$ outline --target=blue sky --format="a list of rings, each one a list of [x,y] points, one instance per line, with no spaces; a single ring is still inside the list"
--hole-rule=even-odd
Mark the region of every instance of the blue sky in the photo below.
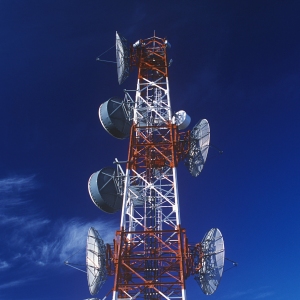
[[[114,44],[116,29],[131,42],[152,36],[155,29],[157,36],[167,37],[172,46],[168,56],[174,60],[169,73],[171,101],[174,112],[183,109],[192,117],[192,124],[203,118],[208,119],[211,129],[211,143],[225,152],[221,156],[211,147],[206,165],[199,177],[193,179],[183,165],[179,165],[179,187],[182,223],[191,242],[198,242],[211,227],[219,227],[224,237],[227,257],[238,262],[240,266],[224,273],[219,289],[209,299],[226,300],[264,300],[299,299],[298,264],[300,195],[299,176],[300,41],[299,36],[300,22],[298,1],[135,1],[67,0],[63,1],[5,0],[0,2],[0,101],[0,132],[2,140],[0,168],[0,299],[9,300],[85,299],[89,297],[85,274],[64,266],[63,262],[71,256],[77,262],[85,262],[84,250],[87,231],[90,226],[95,227],[106,242],[111,242],[119,223],[120,214],[108,215],[98,210],[89,198],[86,185],[90,175],[103,167],[112,165],[113,159],[126,160],[128,141],[119,141],[109,136],[101,126],[97,114],[99,105],[112,96],[123,96],[123,89],[134,89],[136,84],[136,70],[122,86],[118,86],[115,65],[97,63],[95,58]],[[206,299],[191,277],[187,282],[187,299]],[[99,298],[103,297],[113,285],[110,278],[99,293]],[[115,59],[113,50],[105,58]]]

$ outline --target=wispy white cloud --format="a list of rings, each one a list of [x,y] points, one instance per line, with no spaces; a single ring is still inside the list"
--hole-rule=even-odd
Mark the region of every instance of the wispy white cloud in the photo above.
[[[264,286],[254,289],[249,289],[242,291],[237,291],[229,295],[224,296],[223,299],[264,299],[274,295],[274,292],[270,291],[270,287],[268,286]]]
[[[15,271],[15,279],[5,282],[0,285],[0,289],[12,288],[25,283],[23,279],[18,280],[18,274],[23,277],[24,272],[30,272],[32,268],[49,267],[62,267],[62,263],[71,256],[74,261],[85,262],[85,246],[88,229],[92,226],[97,229],[105,242],[112,242],[115,230],[117,224],[97,219],[88,221],[78,218],[54,220],[50,220],[36,210],[30,197],[34,196],[34,191],[38,186],[34,175],[27,177],[17,177],[2,179],[0,181],[0,233],[2,237],[0,241],[0,272],[4,271],[8,268],[14,268],[17,264],[18,268]],[[23,206],[29,203],[30,201],[31,205]],[[9,248],[9,252],[4,250]]]
[[[249,290],[241,291],[237,291],[229,295],[224,296],[224,299],[233,299],[240,298],[240,297],[252,294],[254,290],[252,289],[247,289]]]
[[[260,293],[253,298],[255,299],[262,299],[267,298],[274,295],[274,292],[264,292]]]
[[[35,280],[32,278],[25,278],[27,279],[16,280],[5,283],[4,284],[0,284],[0,290],[14,287],[22,285],[29,281]]]
[[[83,262],[85,259],[84,253],[88,229],[92,226],[99,231],[100,235],[103,239],[105,241],[111,242],[113,238],[114,232],[116,225],[111,222],[105,222],[98,220],[86,222],[76,218],[62,222],[56,223],[52,223],[53,229],[45,239],[41,240],[37,248],[33,250],[30,255],[31,259],[36,261],[40,265],[60,264],[72,257],[72,260],[76,260],[81,259]]]
[[[28,230],[34,231],[38,231],[42,226],[51,222],[47,219],[45,219],[41,218],[38,214],[30,213],[26,215],[19,214],[15,215],[6,212],[6,214],[4,213],[0,213],[0,225],[5,226],[10,226],[11,229],[18,228],[19,231],[24,232],[28,232]]]
[[[3,213],[1,213],[0,216],[0,225],[5,225],[14,224],[19,221],[19,218],[15,216],[10,216],[6,215]]]
[[[0,182],[0,232],[6,237],[1,243],[8,244],[12,252],[16,248],[22,249],[23,242],[30,236],[32,236],[47,224],[50,222],[50,221],[37,212],[32,203],[31,197],[34,195],[34,190],[36,190],[38,186],[34,175],[25,177],[18,176],[1,179]]]
[[[30,176],[24,177],[18,176],[0,179],[0,226],[19,226],[19,224],[28,224],[28,221],[32,212],[24,213],[25,209],[24,206],[29,204],[30,200],[29,196],[31,192],[37,188],[37,185],[34,174]],[[26,208],[26,212],[28,212],[28,208]]]
[[[21,177],[23,176],[18,176],[5,178],[0,180],[0,192],[2,196],[3,194],[4,193],[10,193],[12,196],[16,194],[21,193],[32,190],[32,189],[36,188],[37,183],[34,179],[36,175],[30,175],[32,176]]]
[[[9,266],[9,264],[5,261],[0,261],[0,270],[3,269],[7,269]]]

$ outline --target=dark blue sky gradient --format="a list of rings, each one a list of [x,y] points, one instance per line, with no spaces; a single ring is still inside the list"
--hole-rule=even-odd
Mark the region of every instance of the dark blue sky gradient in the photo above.
[[[0,132],[2,140],[0,168],[0,299],[45,300],[79,300],[89,297],[85,274],[64,266],[63,261],[79,250],[69,261],[85,262],[84,246],[88,227],[93,225],[107,242],[111,242],[119,223],[120,214],[108,215],[98,210],[89,198],[86,185],[90,174],[106,166],[111,166],[114,159],[127,160],[128,140],[120,141],[108,135],[100,124],[97,114],[99,105],[112,96],[123,96],[123,89],[134,89],[136,85],[136,69],[122,86],[118,85],[115,65],[96,62],[95,57],[114,45],[116,29],[131,42],[152,36],[155,29],[157,36],[167,37],[172,46],[168,54],[174,61],[169,71],[170,91],[173,111],[183,109],[192,117],[192,124],[203,118],[208,119],[211,127],[211,144],[225,152],[221,155],[212,147],[203,171],[198,178],[192,178],[182,164],[178,167],[181,219],[191,242],[199,242],[209,228],[219,227],[224,237],[227,257],[240,263],[238,267],[225,273],[218,289],[209,299],[227,300],[299,300],[298,267],[300,194],[299,179],[300,39],[299,1],[260,0],[246,1],[89,1],[3,0],[0,4]],[[187,295],[189,300],[206,298],[192,278],[187,281]],[[113,285],[109,279],[97,296],[102,299]],[[114,50],[110,50],[103,58],[114,60]]]

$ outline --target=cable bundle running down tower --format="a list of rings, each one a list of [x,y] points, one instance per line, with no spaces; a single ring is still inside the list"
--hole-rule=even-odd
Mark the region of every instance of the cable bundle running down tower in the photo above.
[[[203,292],[208,295],[215,291],[222,276],[224,261],[224,244],[222,235],[217,228],[210,229],[200,244],[192,245],[188,244],[185,229],[181,227],[177,174],[177,166],[180,161],[184,162],[192,176],[198,176],[202,169],[207,156],[210,138],[210,130],[208,122],[204,119],[198,122],[191,131],[182,131],[190,124],[190,118],[183,110],[172,115],[169,90],[167,52],[170,45],[166,39],[154,37],[138,41],[129,47],[125,39],[116,32],[116,45],[118,80],[121,85],[128,76],[130,68],[134,66],[138,68],[137,86],[133,97],[126,89],[124,99],[113,97],[101,105],[99,109],[100,122],[109,134],[122,140],[128,136],[130,140],[125,172],[121,166],[121,162],[115,160],[116,168],[107,167],[93,174],[89,180],[89,192],[92,200],[103,211],[111,213],[121,210],[120,230],[117,231],[113,246],[109,244],[105,245],[95,229],[91,228],[88,235],[87,250],[87,268],[89,288],[92,295],[96,294],[108,275],[114,275],[114,286],[111,291],[113,300],[122,299],[186,299],[185,281],[190,275],[194,275]]]

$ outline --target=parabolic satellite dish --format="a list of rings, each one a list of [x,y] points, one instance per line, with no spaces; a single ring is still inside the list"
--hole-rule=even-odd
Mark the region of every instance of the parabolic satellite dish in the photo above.
[[[190,149],[186,159],[185,164],[192,176],[197,177],[202,170],[207,157],[209,147],[210,137],[210,129],[208,121],[205,119],[203,119],[197,123],[192,130],[190,136],[191,138]]]
[[[117,68],[118,80],[119,84],[121,84],[126,80],[129,75],[130,62],[129,53],[129,49],[127,45],[127,40],[116,32],[116,56]]]
[[[225,254],[224,241],[221,233],[218,228],[212,228],[204,237],[201,243],[202,253],[202,257],[201,268],[198,272],[195,278],[202,290],[204,294],[209,295],[213,294],[216,290],[220,282],[222,275],[223,271]]]
[[[102,125],[107,132],[113,136],[119,139],[123,139],[127,138],[130,134],[131,124],[132,126],[132,121],[129,120],[128,113],[126,109],[122,99],[116,97],[112,97],[107,101],[102,104],[99,109],[99,118]]]
[[[115,180],[116,176],[116,170],[111,167],[106,167],[91,175],[88,182],[88,190],[91,198],[95,205],[100,209],[107,213],[114,213],[122,209],[122,196],[119,192],[119,188]]]
[[[106,280],[107,276],[106,265],[105,260],[106,248],[103,241],[96,230],[92,226],[88,232],[86,248],[86,256],[87,278],[89,290],[91,295],[96,295],[103,284]]]

